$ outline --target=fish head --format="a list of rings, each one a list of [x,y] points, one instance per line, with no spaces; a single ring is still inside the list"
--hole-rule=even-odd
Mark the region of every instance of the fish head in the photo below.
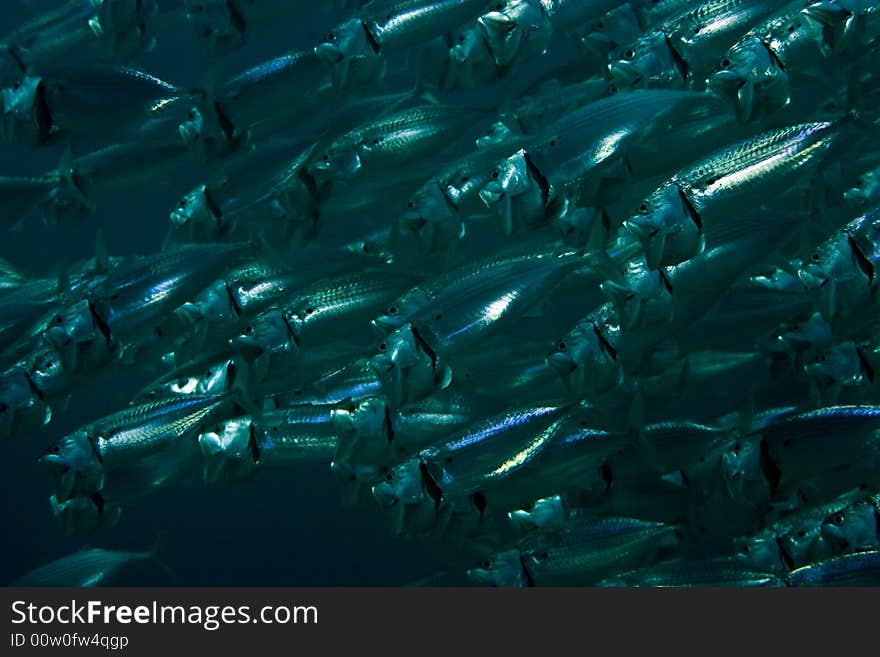
[[[860,208],[864,208],[873,206],[880,202],[880,168],[876,168],[860,175],[857,179],[853,187],[849,189],[843,194],[846,201],[851,207]]]
[[[707,81],[708,89],[731,102],[736,109],[738,118],[744,123],[764,115],[774,112],[787,104],[790,97],[790,87],[789,78],[776,57],[765,42],[756,37],[749,37],[734,45],[721,59],[717,69],[711,74]]]
[[[626,263],[626,270],[621,281],[606,280],[599,287],[615,308],[621,327],[628,330],[649,326],[654,326],[671,320],[673,313],[673,302],[670,287],[663,271],[648,268],[646,258],[637,258]]]
[[[871,502],[863,500],[854,503],[844,509],[831,514],[822,524],[821,535],[836,553],[848,551],[867,549],[876,547],[878,539],[878,513],[874,506]]]
[[[450,59],[457,64],[461,65],[466,63],[480,60],[491,56],[484,38],[482,30],[478,27],[471,27],[458,31],[454,36],[454,44],[450,49]]]
[[[480,586],[505,587],[524,587],[527,583],[527,578],[525,573],[521,552],[515,549],[495,553],[485,558],[476,566],[467,571],[468,579],[474,584]]]
[[[539,5],[528,0],[506,0],[500,7],[484,14],[476,20],[497,67],[506,67],[514,63],[528,51],[543,52],[552,34],[552,27],[548,19]]]
[[[254,351],[271,353],[291,350],[297,347],[296,338],[286,320],[285,314],[282,310],[275,308],[261,313],[242,329],[241,333],[233,339],[233,344],[241,346]]]
[[[167,385],[167,390],[175,395],[191,394],[199,395],[223,394],[232,391],[239,378],[244,376],[246,367],[242,357],[234,356],[208,366],[201,372],[195,375],[178,379]]]
[[[53,347],[42,351],[33,358],[29,372],[32,385],[43,394],[52,396],[60,394],[69,389],[74,375],[64,364],[62,356]]]
[[[372,326],[377,337],[382,338],[401,328],[416,314],[428,306],[432,300],[431,295],[423,288],[415,287],[391,303],[382,314],[372,320]]]
[[[418,459],[411,459],[389,469],[385,474],[383,480],[372,487],[373,496],[381,507],[388,508],[399,505],[406,505],[419,504],[427,499],[422,480],[422,471]]]
[[[596,239],[602,239],[606,236],[603,224],[605,217],[603,210],[597,207],[574,207],[566,202],[564,209],[556,219],[555,223],[560,230],[564,241],[567,245],[577,248],[585,247]]]
[[[378,55],[376,47],[368,36],[367,27],[360,18],[353,18],[338,25],[324,37],[323,41],[315,48],[315,53],[321,60],[330,65],[339,65],[347,60],[373,58]]]
[[[759,507],[764,504],[769,504],[770,489],[762,468],[762,458],[759,441],[738,440],[721,454],[721,472],[730,499],[736,502]]]
[[[208,483],[215,483],[221,481],[236,481],[246,478],[252,474],[256,466],[259,454],[256,444],[256,429],[250,417],[241,417],[224,421],[199,435],[198,442],[204,461],[204,480]]]
[[[687,67],[666,35],[659,31],[654,31],[643,36],[634,42],[619,47],[612,53],[608,69],[612,81],[621,89],[659,86],[668,87],[681,87],[687,78]]]
[[[379,353],[370,359],[369,365],[378,378],[389,404],[393,408],[397,408],[407,402],[420,400],[435,391],[447,387],[451,381],[451,369],[438,359],[436,352],[430,347],[415,327],[408,323],[385,337],[378,347]]]
[[[155,38],[149,28],[150,21],[158,14],[158,0],[90,0],[93,10],[93,15],[87,23],[95,36],[107,43],[112,53],[117,57],[125,59],[149,50],[155,45]]]
[[[568,516],[563,500],[558,494],[550,497],[537,500],[529,506],[509,512],[508,516],[512,525],[517,529],[520,534],[524,534],[535,529],[561,529],[564,525]]]
[[[307,167],[309,172],[318,183],[336,180],[347,180],[356,175],[362,167],[357,140],[348,136],[344,136],[324,149],[318,149]]]
[[[736,549],[737,559],[751,567],[768,572],[777,572],[784,568],[780,547],[774,535],[768,532],[763,532],[756,535],[739,537],[733,541]]]
[[[185,19],[193,28],[205,46],[208,53],[216,55],[224,55],[239,49],[244,45],[246,37],[245,31],[246,23],[242,21],[240,15],[227,0],[184,0]]]
[[[488,181],[478,194],[487,208],[497,207],[506,196],[515,196],[525,193],[532,188],[534,182],[531,177],[525,155],[525,151],[521,150],[502,161],[492,172]]]
[[[55,314],[48,319],[43,335],[48,343],[61,354],[70,353],[75,353],[79,345],[89,343],[95,339],[99,330],[96,326],[94,317],[87,301],[83,301],[71,305]]]
[[[30,384],[26,371],[20,367],[5,371],[0,385],[0,439],[11,437],[16,430],[21,415],[38,406],[41,402],[34,389]],[[51,416],[47,414],[47,418]]]
[[[91,496],[79,496],[63,501],[59,501],[56,495],[51,495],[49,500],[53,515],[58,522],[64,534],[69,536],[89,533],[101,528],[112,528],[117,524],[121,515],[121,506],[106,503],[98,494]]]
[[[661,187],[641,203],[637,211],[624,222],[624,228],[640,242],[648,265],[652,269],[681,263],[699,253],[701,242],[701,232],[683,192],[676,183],[670,183]]]
[[[809,564],[815,555],[820,559],[826,556],[831,556],[829,547],[820,532],[820,528],[805,523],[801,523],[779,538],[778,542],[789,563],[794,567],[799,567]]]
[[[492,53],[479,25],[471,25],[460,30],[453,35],[454,44],[450,47],[448,60],[447,87],[458,86],[465,88],[472,88],[497,77],[496,67]]]
[[[339,438],[339,444],[335,459],[340,460],[345,459],[355,461],[378,459],[384,458],[393,437],[392,411],[381,397],[373,397],[362,401],[348,408],[335,409],[330,413],[331,420]]]
[[[581,38],[581,42],[590,53],[594,54],[599,61],[603,63],[609,61],[609,55],[623,44],[632,43],[642,34],[639,17],[630,3],[624,3],[601,17],[588,26],[585,34]]]
[[[852,341],[832,346],[829,350],[821,352],[815,360],[805,365],[804,370],[816,387],[821,391],[837,389],[842,386],[855,386],[864,383],[864,366],[856,346]]]
[[[572,399],[594,398],[611,389],[622,381],[622,371],[617,361],[617,356],[612,345],[600,335],[599,329],[589,321],[577,327],[555,345],[554,350],[548,355],[547,362],[561,377]]]
[[[219,278],[202,291],[191,301],[185,303],[175,311],[176,315],[194,328],[202,324],[231,321],[238,317],[225,280]]]
[[[237,152],[247,150],[250,146],[250,134],[235,126],[219,103],[202,102],[199,106],[193,106],[190,110],[187,119],[178,125],[178,132],[183,142],[202,163],[211,163]]]
[[[801,11],[811,32],[817,40],[824,55],[843,52],[853,52],[872,42],[880,33],[880,10],[875,3],[865,0],[822,0],[811,3]]]
[[[0,137],[9,142],[34,145],[46,142],[53,132],[52,116],[45,97],[43,78],[27,76],[0,91]]]
[[[833,327],[817,312],[808,319],[791,327],[780,334],[781,339],[796,353],[817,352],[830,349],[833,343]]]
[[[177,207],[169,214],[172,224],[179,227],[190,226],[206,226],[219,227],[223,222],[222,210],[214,203],[211,192],[205,184],[200,186],[186,194],[179,202]]]
[[[45,450],[39,458],[39,462],[46,467],[55,478],[56,496],[59,501],[64,501],[78,495],[87,495],[100,491],[103,483],[103,469],[91,436],[87,430],[81,429],[65,436],[56,443]]]
[[[461,216],[446,194],[444,188],[432,180],[414,195],[409,201],[399,223],[401,231],[413,236],[416,240],[420,251],[424,253],[432,253],[448,247],[462,239],[465,229]]]

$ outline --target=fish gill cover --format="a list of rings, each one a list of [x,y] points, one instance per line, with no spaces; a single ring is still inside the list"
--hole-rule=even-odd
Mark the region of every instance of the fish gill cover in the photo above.
[[[68,0],[14,0],[4,7],[0,37],[0,220],[4,234],[0,275],[0,407],[7,531],[4,580],[32,584],[416,584],[661,586],[876,585],[880,580],[880,147],[880,5],[868,0],[370,0]],[[168,531],[169,549],[145,548]]]

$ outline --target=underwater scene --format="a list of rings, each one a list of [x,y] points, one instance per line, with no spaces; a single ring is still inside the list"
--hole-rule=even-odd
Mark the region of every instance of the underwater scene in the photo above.
[[[617,587],[878,586],[880,578],[880,1],[864,0],[4,0],[0,20],[0,425],[5,534],[0,583],[27,586],[147,585]]]

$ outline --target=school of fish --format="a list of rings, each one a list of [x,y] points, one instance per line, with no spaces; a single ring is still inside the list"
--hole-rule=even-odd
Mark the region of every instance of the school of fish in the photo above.
[[[0,223],[11,249],[22,226],[42,223],[47,241],[62,224],[97,237],[95,250],[62,271],[27,272],[0,260],[0,433],[7,442],[41,437],[51,514],[66,533],[87,535],[125,522],[124,509],[149,505],[151,492],[187,480],[244,487],[264,470],[331,468],[344,504],[381,507],[393,535],[457,548],[473,562],[466,578],[479,586],[847,586],[880,584],[880,5],[863,0],[68,0],[0,33],[0,148],[62,149],[59,165],[35,177],[0,171]],[[154,221],[168,236],[124,258],[109,254],[92,216],[97,207],[196,168],[202,181]],[[145,371],[156,375],[134,398],[64,436],[52,429],[74,391],[90,385],[105,389]],[[150,555],[92,549],[45,567],[30,581],[91,585]],[[182,34],[199,41],[215,67],[198,80],[161,80],[138,64],[146,52],[172,48]],[[270,28],[304,21],[327,25],[320,42],[284,44],[272,58],[235,71],[223,63]]]

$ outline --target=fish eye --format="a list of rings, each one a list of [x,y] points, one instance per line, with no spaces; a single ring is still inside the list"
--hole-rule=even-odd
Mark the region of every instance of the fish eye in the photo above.
[[[446,458],[445,456],[444,462],[447,463],[447,464],[452,462],[453,460],[453,458],[449,456],[447,456]]]
[[[629,60],[633,59],[635,55],[635,53],[633,49],[629,49],[625,51],[624,55],[624,59]]]
[[[336,37],[335,33],[331,32],[329,33],[328,33],[326,37],[327,41],[335,41]]]
[[[695,35],[700,33],[702,29],[702,27],[700,26],[696,26],[693,31]]]
[[[609,88],[609,93],[614,94],[618,93],[619,90],[617,86],[615,85],[611,85]]]
[[[550,141],[549,144],[550,147],[554,147],[557,143],[556,139],[554,139]]]
[[[441,313],[437,313],[434,317],[435,321],[439,321],[442,317],[442,315]]]
[[[502,3],[497,3],[495,8],[498,11],[502,10],[504,8],[504,4]]]
[[[321,159],[326,162],[329,162],[330,158],[329,154],[325,153],[326,154],[323,154]]]
[[[567,349],[567,345],[565,341],[560,341],[557,346],[557,348],[561,351],[563,351]]]
[[[393,474],[390,472],[385,475],[385,480],[390,483],[393,482],[394,478]]]
[[[397,314],[398,310],[399,309],[395,306],[390,306],[387,311],[389,315],[393,315]]]
[[[831,519],[832,524],[841,525],[844,521],[844,515],[841,513],[836,513]]]
[[[245,327],[244,332],[245,334],[249,335],[253,334],[254,330],[253,325],[249,325]]]
[[[384,342],[379,345],[379,350],[384,352],[385,351],[387,350],[387,346]]]
[[[814,262],[819,262],[820,260],[820,254],[817,252],[813,252],[811,255],[811,260]]]
[[[371,143],[374,145],[380,144],[379,143],[380,140],[378,138],[374,138]]]
[[[648,208],[648,204],[645,202],[644,202],[640,204],[639,209],[640,212],[647,212]]]
[[[461,183],[466,183],[469,181],[469,177],[467,176],[462,176],[460,180]]]
[[[416,206],[415,205],[413,201],[409,201],[407,204],[407,208],[412,209]]]
[[[734,445],[733,449],[734,453],[739,454],[742,450],[742,446],[738,443]]]
[[[742,547],[742,552],[748,554],[750,551],[750,546],[747,544]]]
[[[60,446],[58,445],[54,445],[48,449],[48,453],[59,454],[61,451]]]
[[[492,561],[488,559],[484,559],[480,564],[481,568],[485,569],[489,569],[492,567],[493,563]]]
[[[53,321],[54,321],[54,323],[59,325],[63,323],[63,317],[60,315],[56,315]]]
[[[313,313],[314,312],[314,308],[310,307],[307,307],[305,310],[306,315],[309,315]]]
[[[731,62],[728,58],[726,58],[721,61],[721,67],[723,68],[727,68],[729,67]]]
[[[799,538],[804,538],[806,535],[806,531],[802,529],[798,531],[796,535]]]

